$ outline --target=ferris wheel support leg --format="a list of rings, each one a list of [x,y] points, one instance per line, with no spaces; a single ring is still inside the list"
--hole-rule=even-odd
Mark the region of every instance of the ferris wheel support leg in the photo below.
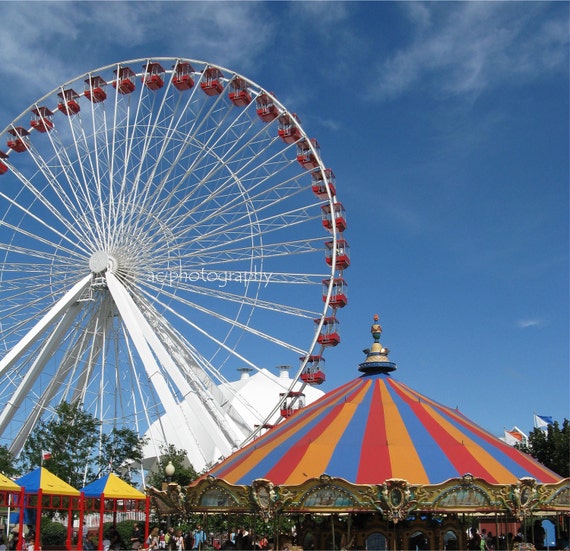
[[[161,372],[157,361],[134,313],[137,309],[128,293],[120,282],[111,272],[107,272],[106,277],[107,285],[123,321],[139,355],[143,364],[149,380],[155,388],[162,400],[166,410],[172,412],[178,411],[182,413],[180,406],[174,399],[165,379]],[[194,446],[192,451],[196,453],[200,452],[198,446]],[[190,429],[189,423],[185,422],[186,428]],[[206,460],[205,456],[201,460]],[[170,416],[168,420],[170,423]]]
[[[61,315],[63,311],[71,306],[81,295],[85,289],[89,286],[92,277],[90,273],[72,287],[43,317],[5,356],[0,362],[0,377],[3,377],[10,368],[28,349],[35,341],[57,317]]]
[[[62,337],[71,325],[79,312],[81,307],[76,303],[72,303],[64,313],[62,318],[55,328],[51,331],[49,336],[39,352],[3,411],[0,415],[0,433],[1,435],[12,420],[15,412],[22,402],[49,360],[50,360]],[[43,412],[53,394],[46,389],[27,417],[26,421],[11,444],[10,449],[11,453],[15,455],[19,454],[32,428]],[[48,388],[54,386],[53,379]],[[57,373],[53,378],[57,378]]]

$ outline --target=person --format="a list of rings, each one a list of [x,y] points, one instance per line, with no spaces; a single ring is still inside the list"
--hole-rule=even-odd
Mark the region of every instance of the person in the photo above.
[[[534,525],[532,530],[533,538],[533,542],[537,550],[542,550],[546,548],[545,543],[546,536],[546,532],[542,524],[542,520],[535,520]]]
[[[147,547],[150,549],[158,549],[159,547],[159,531],[158,527],[154,527],[148,537],[147,542]]]
[[[176,549],[175,536],[174,528],[173,527],[169,527],[165,535],[165,539],[166,547],[167,550],[172,551]]]
[[[109,533],[109,540],[110,544],[109,547],[110,551],[119,551],[123,547],[120,535],[118,531],[115,526],[111,526]]]
[[[86,551],[91,551],[96,549],[96,546],[94,541],[93,540],[93,534],[89,533],[88,532],[83,543],[83,549]]]
[[[481,551],[481,543],[482,539],[476,527],[470,527],[470,538],[468,542],[468,550]]]
[[[19,540],[19,533],[13,530],[10,534],[8,542],[8,550],[12,551],[17,549]]]
[[[193,549],[195,549],[202,550],[206,541],[206,533],[202,530],[201,525],[197,525],[197,527],[194,533],[194,542]]]
[[[143,539],[143,535],[142,530],[139,524],[135,522],[133,525],[133,528],[131,538],[131,546],[134,551],[139,549]]]
[[[181,551],[185,549],[184,542],[184,537],[181,530],[179,529],[178,529],[173,537],[174,545],[173,549],[176,549],[177,551]]]

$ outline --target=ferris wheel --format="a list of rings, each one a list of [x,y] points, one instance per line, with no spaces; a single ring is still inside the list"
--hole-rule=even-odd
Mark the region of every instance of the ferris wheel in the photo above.
[[[337,198],[334,173],[321,159],[318,142],[306,134],[299,119],[272,93],[228,69],[197,60],[160,58],[132,60],[99,68],[67,82],[39,99],[3,130],[0,138],[0,442],[18,455],[33,428],[63,401],[78,403],[102,422],[102,430],[127,425],[142,434],[154,423],[169,424],[188,439],[189,459],[199,464],[228,454],[259,431],[243,419],[243,408],[256,412],[255,403],[244,403],[238,392],[231,400],[219,390],[242,368],[260,372],[277,364],[298,364],[291,382],[304,385],[324,382],[324,351],[340,342],[337,311],[348,303],[343,272],[350,264],[344,208]],[[291,393],[284,393],[271,413],[288,411]],[[260,418],[257,427],[266,427],[268,418]]]

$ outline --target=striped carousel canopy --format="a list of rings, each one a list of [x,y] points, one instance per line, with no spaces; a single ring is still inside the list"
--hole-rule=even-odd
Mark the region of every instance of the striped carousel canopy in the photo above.
[[[359,370],[363,372],[362,376],[330,392],[308,406],[296,411],[292,416],[210,470],[208,474],[232,484],[251,484],[254,479],[267,479],[277,485],[296,485],[325,474],[357,484],[380,484],[391,478],[405,479],[411,484],[437,484],[469,473],[490,483],[511,484],[523,477],[532,477],[543,483],[558,482],[561,478],[529,456],[508,445],[469,420],[457,410],[442,405],[399,382],[390,375],[397,366],[387,359],[389,351],[380,344],[381,327],[376,316],[372,329],[374,342]]]

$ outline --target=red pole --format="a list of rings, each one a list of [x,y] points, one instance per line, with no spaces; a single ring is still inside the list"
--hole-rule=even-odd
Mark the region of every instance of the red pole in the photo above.
[[[42,500],[43,494],[41,486],[38,490],[38,501],[36,509],[36,528],[34,544],[34,549],[40,549],[40,538],[41,520],[42,504]],[[21,539],[22,535],[21,533],[19,539]],[[41,477],[40,479],[40,486],[41,484]]]
[[[98,550],[101,551],[103,550],[103,531],[104,509],[104,494],[102,493],[100,497],[100,514],[99,527],[99,531]]]
[[[79,501],[79,528],[78,535],[77,550],[82,551],[83,547],[83,533],[84,511],[84,492],[81,491]]]
[[[71,550],[72,548],[73,524],[73,496],[69,496],[67,515],[68,514],[66,541],[66,549]]]
[[[19,511],[18,532],[18,536],[17,551],[22,551],[23,545],[23,533],[24,519],[25,503],[26,499],[25,494],[25,488],[21,486],[19,497]]]
[[[145,501],[145,537],[144,542],[145,546],[148,540],[149,534],[149,528],[150,506],[150,496],[147,495]]]

